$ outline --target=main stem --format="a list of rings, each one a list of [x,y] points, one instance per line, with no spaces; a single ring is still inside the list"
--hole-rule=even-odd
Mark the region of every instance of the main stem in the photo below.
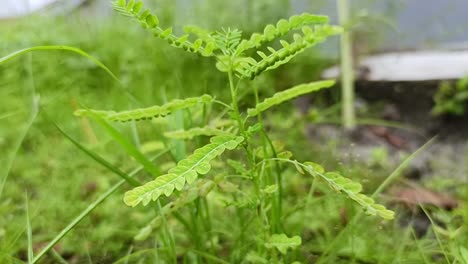
[[[237,93],[236,89],[234,85],[234,82],[232,70],[229,70],[228,74],[230,89],[232,101],[232,106],[234,113],[235,119],[237,120],[239,129],[241,134],[241,135],[245,135],[245,130],[244,125],[241,119],[239,110],[238,106],[237,97]]]
[[[348,27],[342,35],[340,44],[341,56],[341,73],[342,95],[342,122],[346,130],[347,129],[352,129],[356,126],[354,107],[354,74],[353,69],[352,46],[352,34]],[[337,0],[337,5],[340,24],[346,28],[349,22],[350,12],[349,0]]]

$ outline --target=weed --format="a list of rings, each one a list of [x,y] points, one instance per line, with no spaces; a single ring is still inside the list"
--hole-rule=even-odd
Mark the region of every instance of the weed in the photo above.
[[[157,249],[167,261],[176,263],[181,251],[185,253],[185,260],[196,259],[202,262],[216,262],[218,256],[225,256],[235,263],[243,261],[273,263],[300,260],[297,254],[302,242],[299,234],[291,232],[284,227],[286,195],[284,189],[287,164],[294,168],[297,174],[307,176],[324,181],[332,190],[342,194],[354,201],[370,215],[377,215],[385,219],[393,219],[394,213],[362,193],[362,186],[336,172],[326,172],[321,165],[311,162],[300,162],[292,158],[293,154],[268,136],[262,116],[267,110],[296,97],[333,86],[335,82],[330,80],[298,85],[260,101],[258,91],[253,88],[256,104],[245,111],[240,95],[246,82],[289,62],[292,58],[329,37],[341,33],[341,28],[329,25],[327,17],[304,14],[281,20],[275,25],[267,25],[262,33],[255,33],[243,40],[241,30],[227,28],[214,32],[192,26],[186,28],[186,35],[176,36],[171,27],[164,28],[160,25],[158,17],[144,7],[142,2],[119,0],[114,3],[114,8],[121,14],[134,20],[156,37],[165,41],[171,46],[206,57],[215,57],[216,68],[227,75],[227,84],[231,97],[230,103],[219,101],[210,95],[174,100],[162,105],[118,112],[87,109],[82,109],[75,112],[77,116],[89,117],[97,121],[124,150],[144,167],[155,179],[124,193],[124,204],[134,207],[140,204],[151,207],[156,214],[155,219],[137,235],[140,240],[152,235],[155,229],[160,229]],[[108,122],[132,122],[156,118],[165,117],[175,130],[167,131],[162,135],[173,135],[168,139],[160,138],[168,148],[175,165],[165,173]],[[212,209],[221,210],[223,206],[228,218],[235,217],[238,226],[224,227],[224,234],[217,231],[223,224],[211,215]],[[174,221],[179,223],[190,235],[182,236],[174,230]],[[201,145],[190,155],[185,155],[185,147],[192,145]],[[279,43],[278,49],[266,44],[271,42]],[[192,246],[183,247],[184,241]],[[192,138],[196,140],[184,141]]]
[[[432,110],[432,113],[436,115],[450,114],[459,116],[464,114],[466,110],[466,105],[468,101],[468,77],[466,77],[461,79],[454,84],[450,82],[442,82],[440,85],[438,90],[434,96],[435,105]]]

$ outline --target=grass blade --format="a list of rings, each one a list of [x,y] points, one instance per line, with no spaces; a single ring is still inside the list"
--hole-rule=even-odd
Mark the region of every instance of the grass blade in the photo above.
[[[20,111],[13,111],[15,112],[11,112],[5,113],[0,115],[0,120],[8,118],[16,115],[22,112]]]
[[[438,233],[435,227],[436,227],[436,224],[433,219],[424,206],[420,203],[419,206],[422,210],[426,216],[429,220],[431,224],[431,228],[433,232],[439,247],[443,254],[446,262],[447,263],[449,264],[452,263],[449,259],[448,255],[445,249]]]
[[[161,170],[148,160],[148,158],[130,142],[116,129],[106,121],[99,117],[93,118],[100,124],[113,139],[123,147],[125,151],[137,161],[149,172],[155,177],[161,175]]]
[[[39,96],[34,96],[33,101],[31,113],[29,118],[24,129],[20,134],[20,135],[17,140],[14,144],[13,151],[11,155],[11,156],[7,162],[6,169],[3,170],[4,174],[1,180],[0,181],[0,199],[2,196],[3,190],[9,175],[17,154],[27,134],[35,120],[39,111]]]
[[[29,209],[29,205],[28,196],[26,192],[25,196],[25,200],[26,220],[27,234],[27,238],[28,244],[27,242],[28,248],[27,246],[28,258],[28,263],[31,264],[33,260],[34,256],[33,249],[32,235],[32,231],[30,219]]]
[[[57,128],[58,131],[78,148],[93,159],[105,167],[119,176],[132,186],[138,186],[142,184],[138,182],[138,181],[130,177],[125,173],[97,154],[93,152],[78,142],[69,135],[59,127],[56,123],[51,121],[53,125]]]
[[[376,189],[372,195],[372,198],[374,198],[378,195],[384,190],[392,183],[402,175],[402,173],[414,159],[417,156],[424,150],[434,142],[437,137],[433,137],[427,142],[417,150],[408,157],[391,173],[389,177],[386,178],[384,182],[380,184],[380,186]]]
[[[1,58],[0,59],[0,64],[5,63],[15,58],[28,53],[36,51],[47,51],[51,50],[60,51],[69,51],[80,55],[92,61],[102,69],[108,73],[113,79],[120,83],[120,81],[112,71],[106,66],[96,58],[92,56],[80,49],[74,47],[57,45],[58,46],[39,46],[31,47],[19,50],[15,52],[9,54]]]

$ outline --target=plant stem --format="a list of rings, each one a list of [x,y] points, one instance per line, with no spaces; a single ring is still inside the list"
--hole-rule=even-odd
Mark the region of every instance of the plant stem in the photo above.
[[[244,125],[240,117],[240,114],[237,101],[237,93],[234,83],[233,77],[232,70],[229,70],[228,73],[229,83],[232,101],[232,106],[234,113],[235,119],[237,120],[240,132],[243,135],[245,135],[245,130]]]
[[[173,264],[177,264],[177,254],[176,254],[174,238],[170,228],[169,228],[166,216],[162,210],[162,208],[160,200],[158,200],[157,203],[157,213],[161,216],[163,228],[163,232],[161,234],[163,242],[164,240],[165,245],[168,249],[168,258],[173,260]]]
[[[274,160],[275,169],[271,168],[272,172],[272,175],[275,171],[276,177],[276,183],[278,187],[277,197],[276,195],[277,200],[273,202],[273,213],[274,217],[273,232],[276,233],[282,232],[281,222],[282,208],[282,181],[281,170],[279,164],[277,160]],[[262,130],[263,137],[264,137],[272,152],[273,159],[277,159],[277,153],[273,144],[273,143],[264,130]]]
[[[25,196],[25,201],[26,217],[27,237],[27,241],[28,241],[27,245],[28,245],[27,249],[28,255],[27,254],[28,260],[28,264],[34,263],[33,262],[34,254],[33,250],[32,231],[31,223],[30,219],[29,206],[28,195],[26,191]]]
[[[341,57],[341,74],[342,96],[342,122],[345,129],[351,129],[355,128],[354,94],[354,76],[352,52],[352,34],[349,28],[342,33],[340,45]],[[341,25],[346,28],[348,26],[350,14],[349,0],[337,0],[338,15]]]

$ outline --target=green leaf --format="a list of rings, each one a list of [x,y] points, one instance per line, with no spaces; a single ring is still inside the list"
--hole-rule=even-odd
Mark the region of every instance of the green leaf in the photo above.
[[[137,109],[119,112],[111,111],[107,111],[88,109],[80,109],[73,113],[77,116],[81,116],[98,117],[108,121],[116,121],[125,122],[135,120],[135,121],[151,119],[155,117],[160,117],[168,115],[178,110],[185,109],[201,103],[207,104],[212,102],[212,97],[209,95],[202,95],[204,96],[182,99],[177,99],[163,105]]]
[[[342,193],[360,205],[368,215],[377,215],[385,219],[390,220],[394,218],[394,212],[385,208],[385,206],[378,204],[371,198],[361,193],[362,189],[361,184],[344,177],[338,173],[334,172],[325,172],[322,166],[312,162],[307,162],[301,163],[295,160],[282,160],[293,164],[295,166],[299,173],[303,174],[306,172],[315,177],[319,177],[325,181],[331,189],[337,192]]]
[[[142,186],[133,189],[125,193],[124,202],[129,206],[135,206],[141,203],[146,206],[151,201],[156,201],[162,194],[169,196],[173,193],[174,189],[180,190],[184,187],[185,183],[191,184],[198,176],[198,174],[207,174],[211,168],[209,162],[223,153],[226,149],[231,150],[235,149],[244,139],[243,137],[223,135],[211,138],[211,143],[204,146],[194,151],[194,153],[185,159],[181,160],[175,167],[169,170],[167,174],[158,177],[153,181],[147,183]]]
[[[318,173],[323,173],[325,172],[324,168],[320,165],[316,163],[312,162],[304,162],[303,164],[309,167],[309,171],[310,170],[314,171]]]
[[[267,47],[270,53],[267,57],[263,56],[260,60],[252,63],[244,63],[235,69],[239,77],[246,77],[252,79],[266,71],[274,69],[290,61],[294,57],[306,50],[306,49],[326,40],[330,36],[342,33],[342,29],[339,27],[327,25],[318,25],[320,26],[315,26],[313,30],[307,27],[302,30],[303,36],[294,33],[294,40],[290,43],[282,42],[283,46],[280,50],[275,50],[270,47]],[[244,48],[249,45],[248,42],[243,42],[238,46]]]
[[[84,146],[74,139],[63,130],[54,122],[53,123],[53,124],[62,135],[64,136],[79,149],[96,161],[105,167],[119,176],[133,186],[138,186],[140,183],[134,179],[130,177],[124,172],[100,156],[96,153],[90,150]]]
[[[66,46],[35,46],[16,51],[5,56],[0,58],[0,65],[15,58],[28,53],[38,51],[67,51],[75,53],[88,59],[94,63],[99,67],[105,71],[110,76],[115,80],[120,83],[120,80],[116,76],[109,68],[96,58],[87,53],[80,49],[74,47]]]
[[[274,184],[275,185],[270,185],[265,188],[262,190],[261,191],[266,194],[272,194],[278,191],[278,185]]]
[[[141,10],[143,6],[143,2],[136,2],[132,9],[132,12],[137,14],[140,13]]]
[[[230,134],[227,132],[222,130],[206,126],[208,127],[198,127],[192,128],[188,130],[181,130],[166,132],[164,134],[165,137],[176,139],[192,139],[193,137],[202,136],[208,136],[225,135]]]
[[[106,131],[117,143],[123,147],[126,152],[145,168],[145,170],[152,174],[154,176],[159,175],[160,171],[158,167],[151,162],[137,147],[130,142],[116,129],[105,120],[98,115],[90,114],[90,116],[102,126]]]
[[[312,15],[307,13],[303,13],[303,14],[290,17],[289,21],[284,19],[279,20],[276,25],[269,24],[263,29],[263,34],[257,33],[253,33],[249,39],[244,41],[238,46],[237,50],[237,54],[241,54],[245,50],[253,48],[258,48],[267,42],[272,41],[304,26],[311,25],[325,24],[328,23],[328,16]]]
[[[241,175],[248,175],[248,173],[247,169],[246,169],[244,164],[238,161],[229,159],[227,160],[227,164],[235,170],[235,171]]]
[[[233,193],[239,191],[239,186],[231,182],[227,181],[222,181],[218,183],[218,185],[219,189],[223,192],[229,193]]]
[[[319,173],[316,171],[312,170],[308,166],[307,170],[311,175],[315,176],[317,175],[327,182],[327,183],[332,190],[339,192],[344,194],[357,203],[361,206],[368,215],[379,216],[385,219],[390,220],[394,218],[394,212],[385,208],[385,206],[378,204],[371,198],[361,193],[362,187],[360,183],[355,182],[348,178],[346,178],[339,174],[335,172]]]
[[[297,236],[294,236],[290,238],[284,234],[275,234],[270,237],[270,239],[265,243],[265,247],[269,249],[274,248],[275,248],[280,252],[283,254],[287,253],[288,249],[295,249],[302,244],[302,242],[301,237]]]
[[[193,44],[186,36],[179,37],[174,35],[172,27],[164,29],[159,26],[159,18],[148,9],[146,9],[142,12],[140,11],[144,9],[143,2],[131,0],[127,4],[126,1],[119,0],[113,2],[113,7],[115,11],[122,15],[138,22],[144,28],[152,32],[154,36],[163,39],[169,44],[174,47],[183,49],[188,52],[198,53],[204,56],[211,56],[215,47],[214,45],[207,45],[204,49],[200,43],[208,38],[197,38]]]
[[[143,153],[150,153],[156,151],[161,150],[166,148],[165,144],[161,141],[154,140],[156,141],[150,141],[142,143],[140,147],[140,151]]]
[[[262,264],[268,264],[269,262],[269,261],[260,255],[256,252],[255,251],[251,251],[246,255],[245,260],[247,263]]]
[[[145,19],[146,21],[146,22],[150,28],[154,28],[154,27],[158,26],[159,22],[158,18],[154,15],[151,14],[147,15]]]
[[[277,105],[292,99],[301,95],[307,94],[309,93],[318,91],[322,89],[332,87],[336,81],[328,80],[324,81],[315,82],[307,84],[302,84],[286,90],[279,92],[275,94],[271,97],[266,99],[262,102],[256,105],[256,107],[248,110],[248,116],[253,117],[275,105]]]
[[[240,42],[241,41],[242,33],[241,31],[236,29],[232,30],[230,28],[226,29],[223,29],[222,33],[218,31],[211,35],[217,48],[218,49],[223,52],[224,55],[232,55],[235,53],[236,49]]]

